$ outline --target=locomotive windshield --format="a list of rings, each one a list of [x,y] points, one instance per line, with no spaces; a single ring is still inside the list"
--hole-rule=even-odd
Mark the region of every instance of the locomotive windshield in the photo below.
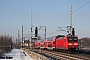
[[[68,37],[68,42],[77,42],[78,41],[77,37]]]

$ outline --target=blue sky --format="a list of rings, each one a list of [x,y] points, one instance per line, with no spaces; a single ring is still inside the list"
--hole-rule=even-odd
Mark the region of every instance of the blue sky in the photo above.
[[[85,4],[90,1],[90,0],[0,0],[0,35],[6,35],[4,34],[8,35],[9,34],[11,36],[15,36],[13,37],[17,38],[17,33],[19,29],[20,33],[20,37],[21,35],[21,27],[23,24],[24,28],[24,34],[29,34],[30,32],[30,21],[31,17],[30,12],[32,9],[32,16],[33,16],[32,18],[33,26],[46,26],[48,28],[47,31],[47,37],[54,35],[63,34],[68,34],[65,32],[60,32],[56,31],[59,29],[56,27],[61,26],[66,26],[70,25],[70,16],[69,16],[61,21],[58,20],[60,20],[66,16],[70,14],[70,8],[71,4],[74,12],[76,9],[77,11],[74,13],[72,14],[73,26],[74,24],[73,28],[74,27],[76,31],[76,35],[80,36],[79,37],[79,38],[84,37],[90,37],[90,26],[89,28],[90,24],[89,21],[79,24],[77,24],[85,20],[86,18],[86,20],[90,19],[90,3],[85,6],[82,8],[81,9],[77,10],[79,8]],[[56,24],[52,26],[50,25],[54,24],[55,22]],[[43,31],[39,32],[42,33],[43,33]],[[57,21],[59,23],[56,23]]]

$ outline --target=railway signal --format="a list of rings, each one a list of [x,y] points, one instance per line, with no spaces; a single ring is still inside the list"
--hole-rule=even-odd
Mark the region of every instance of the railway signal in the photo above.
[[[35,37],[39,36],[38,35],[38,29],[39,28],[35,27]]]

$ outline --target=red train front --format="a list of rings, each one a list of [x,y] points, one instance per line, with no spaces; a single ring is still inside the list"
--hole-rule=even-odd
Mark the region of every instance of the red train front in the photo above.
[[[79,46],[78,41],[78,37],[73,36],[75,37],[71,36],[64,36],[58,35],[55,40],[55,42],[53,41],[55,44],[55,49],[62,49],[67,50],[71,52],[77,50],[78,50]]]

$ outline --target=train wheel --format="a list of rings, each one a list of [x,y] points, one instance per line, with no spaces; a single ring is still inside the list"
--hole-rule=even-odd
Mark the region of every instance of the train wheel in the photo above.
[[[53,48],[53,51],[55,51],[55,48]]]

